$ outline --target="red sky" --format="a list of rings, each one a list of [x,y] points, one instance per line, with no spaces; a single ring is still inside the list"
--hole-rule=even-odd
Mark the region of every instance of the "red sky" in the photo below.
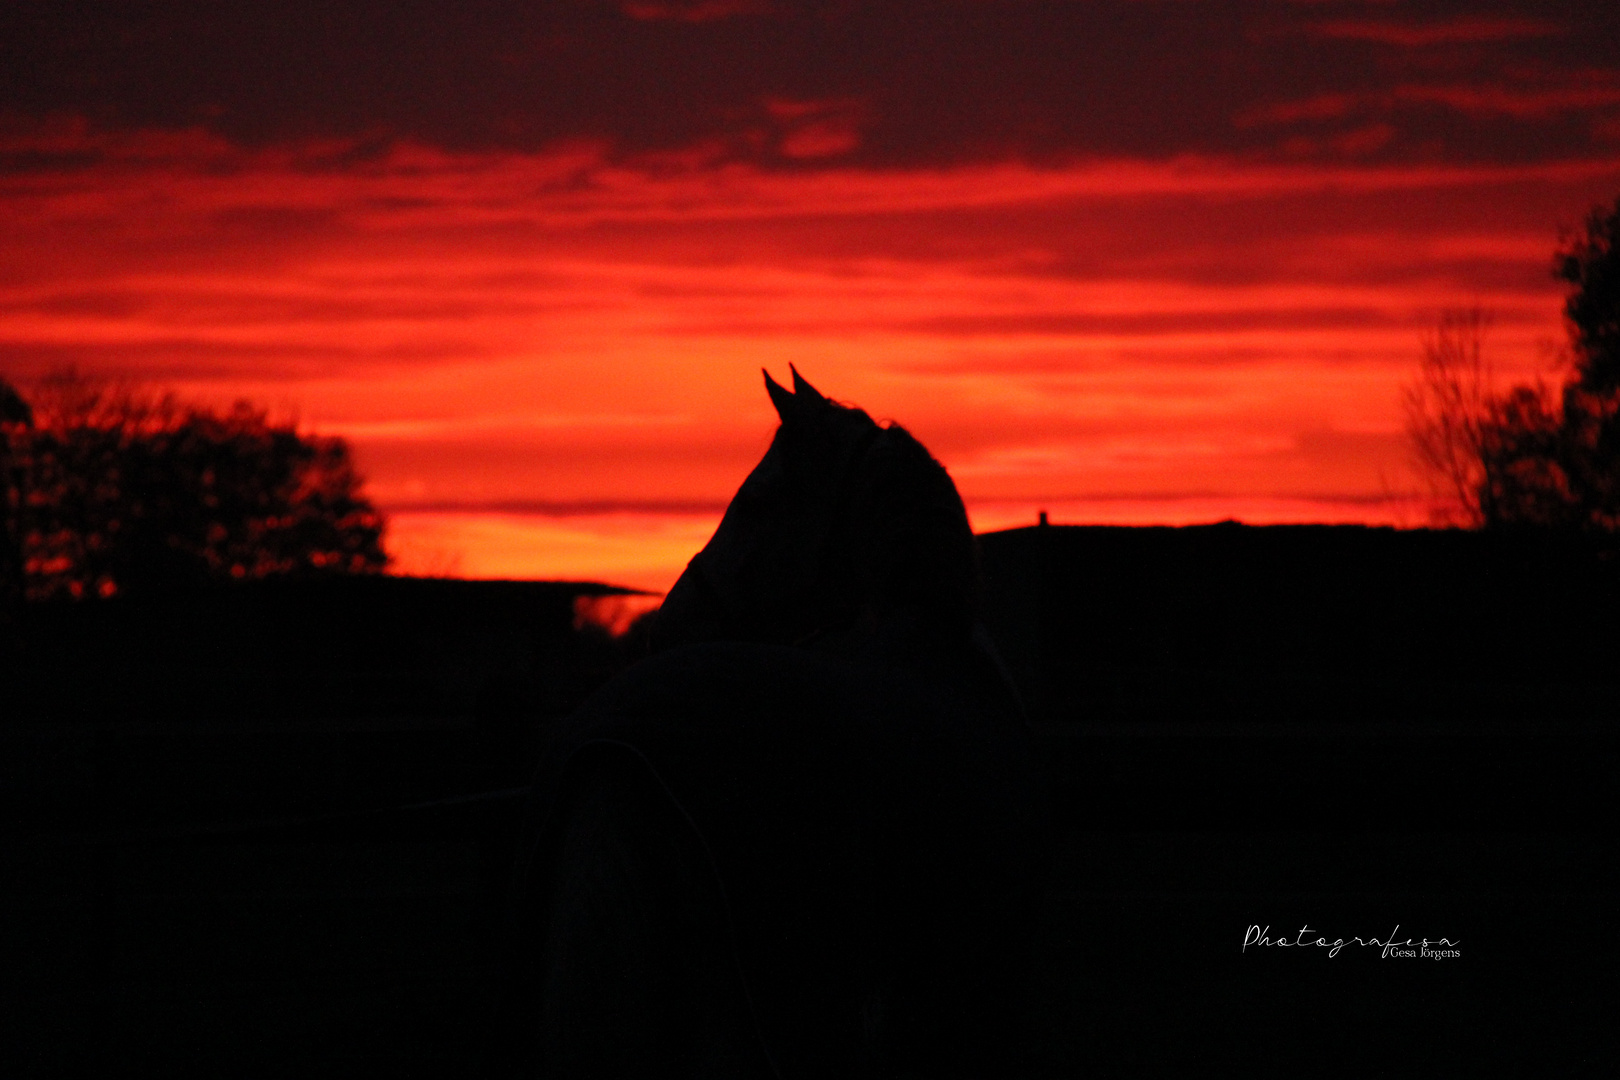
[[[1620,193],[1620,26],[1609,5],[1061,3],[803,4],[706,1],[481,8],[358,6],[243,14],[203,6],[17,6],[0,24],[0,374],[22,384],[56,365],[153,381],[214,402],[244,395],[353,443],[404,570],[486,576],[595,577],[662,589],[701,543],[774,428],[758,369],[796,366],[825,392],[909,427],[951,470],[980,529],[1028,522],[1043,507],[1058,521],[1424,521],[1404,452],[1398,392],[1442,310],[1477,303],[1495,312],[1488,350],[1504,380],[1551,374],[1563,336],[1550,261],[1561,230]]]

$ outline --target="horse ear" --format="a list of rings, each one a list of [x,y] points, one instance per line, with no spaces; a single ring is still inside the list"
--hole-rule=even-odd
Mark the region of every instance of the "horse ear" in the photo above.
[[[767,370],[761,369],[764,375],[767,391],[778,414],[780,419],[784,423],[788,422],[790,415],[800,406],[794,394],[776,383]]]
[[[798,373],[795,367],[790,362],[790,369],[793,379],[795,393],[798,399],[809,404],[826,404],[826,399]]]

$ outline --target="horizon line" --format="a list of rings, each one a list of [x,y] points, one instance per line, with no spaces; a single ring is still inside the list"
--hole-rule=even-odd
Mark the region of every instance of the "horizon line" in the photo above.
[[[388,500],[375,500],[382,513],[499,514],[518,516],[568,517],[622,514],[689,515],[694,516],[724,513],[730,500],[638,500],[634,499],[580,500]],[[963,498],[964,507],[1068,505],[1078,503],[1171,503],[1215,500],[1312,503],[1351,506],[1379,506],[1426,498],[1418,493],[1345,495],[1289,494],[1243,494],[1195,491],[1168,493],[1061,494],[1032,497],[1005,497]]]

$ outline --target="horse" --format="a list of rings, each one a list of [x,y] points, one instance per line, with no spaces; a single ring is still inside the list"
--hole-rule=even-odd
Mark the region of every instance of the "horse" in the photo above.
[[[509,1005],[517,1071],[563,1077],[864,1077],[1008,1075],[1014,1068],[1021,959],[1044,846],[1045,801],[1018,698],[979,621],[977,551],[965,510],[948,473],[906,429],[826,398],[792,369],[793,391],[764,376],[780,423],[769,449],[736,493],[711,539],[690,562],[654,618],[654,652],[604,686],[554,733],[532,790],[534,822],[518,863]]]

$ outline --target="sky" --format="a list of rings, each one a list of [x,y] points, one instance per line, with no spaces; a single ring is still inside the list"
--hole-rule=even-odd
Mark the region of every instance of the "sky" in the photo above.
[[[786,381],[790,362],[824,393],[906,426],[949,468],[980,531],[1032,523],[1043,508],[1055,522],[1426,522],[1405,443],[1399,394],[1443,311],[1477,305],[1493,313],[1486,349],[1501,382],[1559,378],[1562,291],[1549,270],[1561,234],[1620,193],[1620,6],[1595,3],[1213,2],[1170,0],[891,2],[696,0],[506,2],[19,3],[0,13],[0,375],[22,385],[64,365],[223,404],[244,397],[353,446],[402,573],[594,579],[663,590],[702,543],[775,429],[759,369]]]

